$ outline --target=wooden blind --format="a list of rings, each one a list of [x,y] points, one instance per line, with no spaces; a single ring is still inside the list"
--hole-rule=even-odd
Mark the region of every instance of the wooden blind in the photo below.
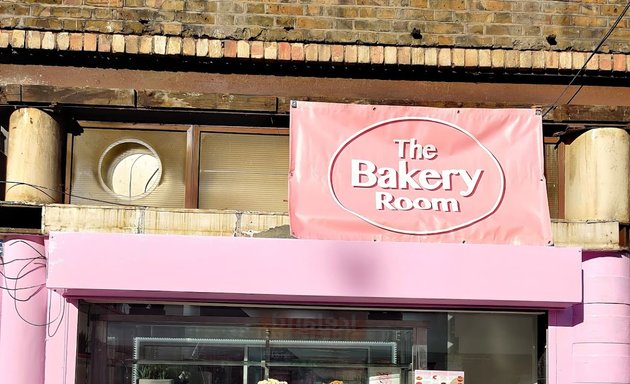
[[[289,136],[227,133],[201,133],[199,181],[199,208],[209,209],[270,212],[288,212],[288,186]]]

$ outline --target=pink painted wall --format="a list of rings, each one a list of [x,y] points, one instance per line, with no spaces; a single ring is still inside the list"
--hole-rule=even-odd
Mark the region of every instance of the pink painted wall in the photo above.
[[[583,269],[584,279],[584,302],[563,310],[549,311],[549,384],[580,383],[601,383],[630,384],[630,259],[627,254],[613,253],[584,253]]]
[[[44,285],[46,276],[46,271],[44,255],[44,237],[28,236],[10,238],[4,245],[4,273],[6,277],[2,279],[2,286],[11,288],[11,290],[2,289],[2,317],[0,323],[2,338],[0,342],[0,383],[23,384],[44,384],[45,341],[46,333],[48,293]]]
[[[386,305],[443,305],[560,308],[582,301],[581,253],[579,249],[530,246],[396,243],[392,242],[365,242],[149,235],[54,233],[50,235],[48,286],[63,291],[66,296],[123,297],[188,300],[224,300]]]

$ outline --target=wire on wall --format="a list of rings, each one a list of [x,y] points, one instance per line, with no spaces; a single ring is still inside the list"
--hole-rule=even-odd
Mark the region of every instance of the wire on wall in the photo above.
[[[607,32],[602,38],[598,44],[590,54],[586,60],[583,65],[573,77],[569,83],[560,94],[546,112],[542,115],[543,119],[548,113],[556,108],[560,100],[565,94],[573,84],[577,78],[581,75],[584,70],[589,62],[599,50],[604,43],[609,37],[616,28],[627,12],[630,7],[630,1],[628,1],[624,8],[615,21],[611,26]],[[569,105],[581,90],[584,87],[581,84],[579,87],[571,97],[565,104]]]
[[[5,291],[13,301],[16,313],[20,319],[31,326],[42,327],[46,327],[48,337],[54,337],[59,330],[65,316],[67,303],[63,297],[59,294],[59,313],[52,319],[52,312],[53,290],[48,289],[47,306],[47,321],[42,324],[36,323],[29,320],[20,312],[19,303],[24,303],[30,301],[39,293],[46,288],[45,283],[29,286],[19,286],[19,281],[32,273],[46,267],[47,258],[40,251],[24,240],[14,240],[7,243],[0,243],[0,274],[4,283],[0,285],[0,291]],[[4,252],[6,247],[12,247],[17,245],[27,246],[37,253],[36,257],[15,259],[5,262],[4,257]],[[15,276],[8,276],[5,267],[15,262],[25,262]],[[35,290],[25,298],[18,297],[19,291]],[[50,327],[54,325],[54,330]]]

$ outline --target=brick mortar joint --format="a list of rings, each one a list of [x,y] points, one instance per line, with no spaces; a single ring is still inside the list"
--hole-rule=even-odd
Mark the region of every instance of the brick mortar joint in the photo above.
[[[98,52],[103,53],[156,55],[240,59],[258,59],[284,61],[354,63],[380,65],[463,67],[578,70],[591,52],[580,51],[524,50],[478,47],[439,47],[329,43],[310,43],[296,42],[220,39],[158,35],[137,35],[113,33],[48,31],[19,29],[0,29],[0,48]],[[630,72],[630,53],[597,53],[587,65],[586,70]]]

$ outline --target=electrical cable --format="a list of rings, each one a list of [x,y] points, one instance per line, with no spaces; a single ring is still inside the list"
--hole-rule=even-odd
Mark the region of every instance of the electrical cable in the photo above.
[[[589,62],[597,52],[612,33],[626,13],[630,7],[630,1],[628,1],[623,10],[614,22],[584,63],[583,65],[573,77],[569,83],[560,94],[549,108],[542,116],[543,118],[551,111],[556,108],[559,101],[573,84],[575,80],[579,77]],[[566,104],[570,104],[572,100],[576,97],[583,87],[581,84],[577,90],[568,101]]]
[[[19,185],[28,186],[34,189],[39,191],[54,200],[55,199],[44,191],[45,190],[60,193],[67,196],[80,199],[96,202],[119,206],[130,207],[138,207],[141,205],[129,204],[115,202],[99,199],[91,198],[74,194],[61,190],[46,187],[30,183],[24,182],[4,180],[0,180],[0,184],[16,184],[16,185],[9,187],[7,191],[14,187]],[[151,207],[153,206],[142,205],[142,207]]]
[[[36,248],[24,240],[16,240],[2,245],[9,247],[18,244],[26,245],[38,254],[38,256],[30,258],[15,259],[5,263],[2,257],[2,267],[16,261],[28,261],[19,270],[15,277],[7,276],[6,271],[0,270],[0,273],[3,277],[5,286],[0,288],[5,290],[14,303],[14,308],[18,317],[27,324],[34,326],[46,326],[48,336],[53,337],[58,331],[63,321],[67,304],[60,294],[60,313],[53,319],[51,319],[52,301],[52,290],[48,289],[48,295],[47,322],[43,324],[37,324],[26,319],[20,312],[18,305],[19,302],[28,302],[45,288],[45,284],[41,284],[27,287],[18,287],[19,280],[39,269],[45,268],[46,264],[36,261],[41,260],[46,260],[46,257]],[[28,289],[36,289],[26,298],[17,298],[17,292]],[[50,325],[54,324],[58,319],[60,321],[52,334],[50,331]],[[25,270],[32,264],[38,266],[25,272]],[[13,288],[10,287],[8,280],[14,280]]]

